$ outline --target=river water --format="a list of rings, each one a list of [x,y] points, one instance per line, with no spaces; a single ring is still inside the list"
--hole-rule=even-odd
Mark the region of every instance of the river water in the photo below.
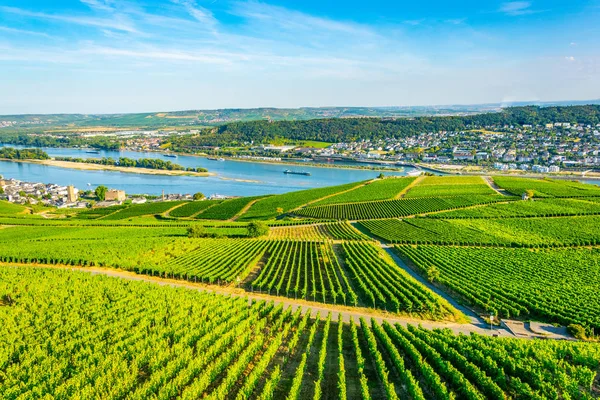
[[[110,157],[114,158],[125,157],[134,159],[143,158],[159,158],[188,167],[204,167],[217,176],[202,177],[150,175],[107,171],[85,171],[25,163],[0,161],[0,174],[6,178],[13,178],[24,181],[73,185],[80,189],[93,189],[100,185],[123,190],[131,194],[150,194],[157,195],[161,193],[188,193],[201,192],[208,196],[214,194],[234,196],[247,196],[283,193],[298,190],[336,185],[375,178],[382,171],[376,171],[315,167],[309,163],[305,166],[290,165],[289,169],[311,172],[311,176],[283,174],[283,170],[289,168],[284,165],[244,161],[213,161],[203,157],[189,156],[180,156],[176,158],[165,158],[162,154],[127,151],[102,151],[98,154],[89,154],[83,149],[61,148],[41,148],[52,157],[62,156],[67,157],[95,158]],[[395,171],[383,172],[387,175],[405,175],[413,169],[407,167],[403,172]],[[19,147],[11,144],[6,147]]]

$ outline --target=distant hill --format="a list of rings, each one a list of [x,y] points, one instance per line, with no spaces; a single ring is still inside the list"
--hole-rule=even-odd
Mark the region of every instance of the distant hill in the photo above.
[[[520,103],[487,104],[475,105],[424,106],[396,107],[340,107],[296,108],[292,109],[276,108],[197,110],[166,112],[122,114],[50,114],[4,115],[0,116],[0,132],[17,128],[31,130],[91,128],[143,128],[154,129],[164,127],[217,126],[234,122],[261,121],[297,121],[317,119],[374,117],[385,118],[400,118],[426,116],[463,116],[483,113],[498,112],[508,106],[518,106],[533,103],[524,102]],[[600,99],[591,101],[571,101],[536,104],[544,106],[560,106],[586,104],[600,104]]]

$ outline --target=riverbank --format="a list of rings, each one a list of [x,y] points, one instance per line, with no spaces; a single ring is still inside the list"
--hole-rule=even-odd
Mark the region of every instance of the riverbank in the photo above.
[[[303,161],[295,159],[289,161],[277,160],[253,159],[221,156],[224,160],[231,161],[279,165],[293,166],[337,169],[358,170],[364,171],[391,172],[400,172],[404,171],[404,167],[398,167],[393,164],[389,167],[384,166],[380,167],[371,165],[359,165],[363,163],[357,162],[358,165],[347,165],[335,164],[334,162],[328,163],[319,163],[312,161]],[[204,154],[174,153],[171,153],[183,156],[187,156],[200,157],[208,159],[215,156],[211,156]],[[216,160],[210,160],[212,161],[219,162]]]
[[[459,175],[496,176],[509,176],[527,178],[539,178],[568,179],[574,179],[579,180],[583,179],[590,180],[600,180],[600,173],[587,171],[583,172],[575,171],[561,171],[557,173],[534,173],[530,171],[515,170],[511,171],[502,171],[493,169],[467,165],[443,164],[415,164],[425,169],[430,169],[449,174]]]
[[[106,171],[121,172],[135,174],[155,175],[174,176],[206,177],[215,175],[214,173],[206,172],[197,172],[178,170],[163,170],[132,167],[124,167],[86,163],[71,162],[67,161],[47,160],[26,160],[0,159],[0,161],[6,161],[18,163],[25,163],[42,165],[63,168],[87,171]]]

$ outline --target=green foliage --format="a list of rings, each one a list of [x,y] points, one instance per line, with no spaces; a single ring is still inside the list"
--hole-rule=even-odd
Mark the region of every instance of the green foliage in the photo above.
[[[534,218],[480,219],[458,219],[420,218],[361,221],[360,224],[372,234],[392,243],[435,244],[442,245],[475,245],[496,246],[545,247],[583,245],[594,245],[600,243],[600,232],[597,227],[600,222],[600,216],[584,217]],[[577,226],[577,234],[573,235],[573,226]]]
[[[577,197],[600,196],[600,189],[598,186],[580,183],[575,181],[562,180],[540,179],[535,180],[533,179],[499,176],[493,178],[495,183],[500,187],[515,195],[520,196],[525,192],[531,190],[534,196],[543,198],[548,197]]]
[[[255,197],[242,197],[223,201],[219,204],[206,210],[198,215],[196,218],[201,219],[224,220],[231,219],[244,209],[247,205],[254,201],[265,196],[257,196]]]
[[[429,197],[464,196],[477,195],[477,196],[486,195],[493,195],[497,193],[487,184],[483,180],[483,178],[475,176],[455,177],[451,177],[427,176],[415,186],[411,188],[405,196],[406,198]]]
[[[86,159],[74,157],[55,157],[55,160],[60,161],[95,164],[112,166],[149,169],[179,171],[202,172],[207,172],[206,168],[194,168],[190,167],[186,168],[178,164],[175,164],[170,161],[166,161],[159,159],[148,159],[144,158],[136,159],[121,157],[117,160],[110,158],[90,158]]]
[[[600,255],[597,248],[538,250],[534,251],[526,249],[426,246],[416,246],[403,245],[396,247],[401,255],[409,259],[425,274],[430,265],[435,265],[440,271],[438,282],[446,286],[473,305],[482,310],[486,310],[502,317],[531,317],[566,325],[576,323],[587,327],[600,328],[600,298],[597,294],[600,283]]]
[[[577,339],[581,340],[585,340],[587,339],[587,335],[586,331],[584,327],[578,324],[569,324],[568,329],[569,333],[574,337]]]
[[[456,210],[437,214],[430,217],[445,218],[495,218],[518,217],[547,217],[600,214],[600,207],[596,198],[558,199],[553,198],[537,199],[525,202],[521,201],[486,205],[485,207],[479,207],[461,210]]]
[[[206,197],[205,196],[203,193],[199,192],[198,192],[193,195],[193,198],[195,201],[202,200]]]
[[[173,208],[185,203],[184,201],[167,201],[163,202],[150,202],[142,204],[133,205],[107,216],[102,219],[107,221],[111,220],[118,220],[141,216],[148,215],[158,215],[164,213]]]
[[[360,182],[342,185],[315,189],[292,192],[284,194],[267,197],[258,201],[251,206],[249,210],[242,215],[239,219],[241,221],[259,219],[268,219],[273,218],[280,214],[277,209],[281,209],[286,212],[301,206],[309,202],[340,192],[351,189],[361,184]]]
[[[293,213],[298,215],[313,218],[348,220],[359,220],[400,217],[465,207],[481,204],[488,204],[500,201],[506,201],[505,197],[495,195],[491,196],[475,196],[436,198],[421,198],[352,203],[317,206],[312,206],[300,209]]]
[[[389,178],[380,180],[370,181],[365,184],[347,192],[332,196],[317,202],[313,205],[341,204],[346,203],[393,199],[395,197],[404,189],[413,182],[417,178]]]
[[[325,243],[301,241],[272,241],[267,250],[268,257],[264,267],[252,284],[256,287],[274,294],[316,301],[356,305],[357,297],[349,283],[348,279],[342,270],[331,246]]]
[[[181,217],[191,217],[208,209],[211,207],[213,207],[221,202],[221,200],[203,200],[197,201],[187,202],[180,206],[173,209],[169,212],[169,216],[178,218]]]
[[[97,187],[94,192],[95,196],[101,201],[104,201],[105,199],[106,194],[108,190],[107,186],[101,185]]]
[[[448,311],[439,298],[409,275],[395,264],[385,259],[374,244],[362,242],[343,242],[342,245],[344,262],[354,286],[358,291],[365,305],[395,312],[406,312],[425,313],[435,317],[447,316]]]
[[[265,223],[261,222],[252,222],[248,224],[247,228],[249,237],[258,238],[256,237],[266,236],[269,232],[269,228]]]
[[[0,215],[13,215],[21,213],[25,211],[27,209],[24,206],[12,203],[6,201],[0,200]]]
[[[9,147],[0,147],[0,159],[21,160],[46,160],[50,158],[47,153],[42,150],[37,148],[25,149],[17,149]]]

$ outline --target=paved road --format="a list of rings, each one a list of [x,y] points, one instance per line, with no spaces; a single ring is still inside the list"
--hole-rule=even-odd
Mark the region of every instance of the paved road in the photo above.
[[[211,293],[215,293],[228,296],[248,298],[249,301],[256,300],[272,301],[277,305],[282,304],[286,307],[291,307],[296,310],[300,307],[304,313],[310,311],[314,317],[318,311],[323,319],[331,312],[332,319],[336,320],[341,312],[343,321],[349,322],[351,318],[356,322],[362,317],[368,320],[372,318],[379,322],[386,321],[390,323],[397,323],[405,326],[409,324],[422,326],[428,329],[436,329],[447,328],[456,333],[469,334],[473,332],[484,335],[498,334],[498,330],[490,331],[489,327],[484,327],[477,323],[465,324],[437,321],[431,321],[414,318],[393,315],[365,308],[347,307],[274,296],[266,294],[248,292],[237,288],[198,284],[192,282],[154,277],[121,270],[95,267],[88,267],[84,268],[78,267],[34,265],[33,267],[61,269],[86,272],[96,275],[102,275],[137,281],[147,282],[164,286],[181,287]],[[499,336],[514,337],[511,333],[501,332]]]

